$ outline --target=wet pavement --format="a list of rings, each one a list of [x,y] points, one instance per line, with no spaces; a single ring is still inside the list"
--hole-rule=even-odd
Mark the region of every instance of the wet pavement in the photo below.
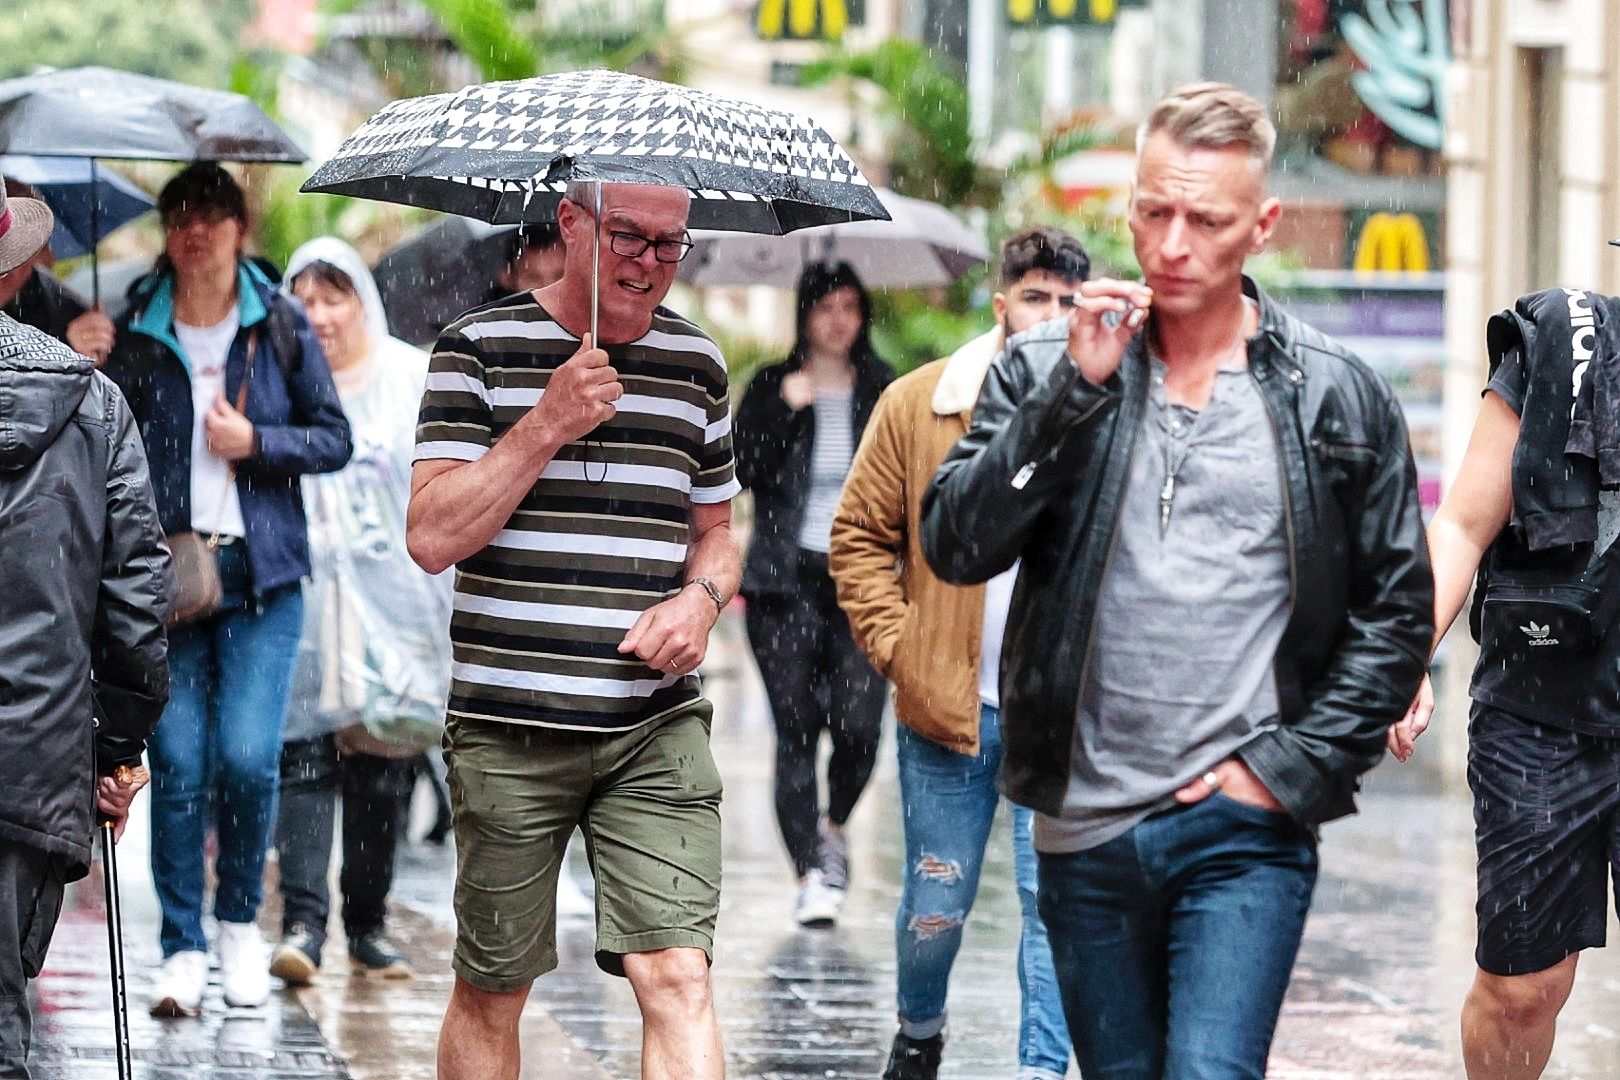
[[[768,1080],[867,1080],[878,1076],[893,1028],[893,910],[902,852],[892,741],[887,742],[872,786],[851,823],[851,890],[845,916],[834,931],[805,931],[793,926],[791,877],[774,824],[770,786],[772,740],[763,702],[736,624],[727,620],[708,671],[717,710],[713,744],[725,779],[725,879],[713,979],[734,1077]],[[1268,1071],[1275,1080],[1406,1080],[1460,1077],[1456,1014],[1472,974],[1473,858],[1468,799],[1427,790],[1423,774],[1386,764],[1370,778],[1361,816],[1327,827],[1315,904]],[[453,853],[415,842],[401,853],[393,930],[417,963],[417,978],[401,985],[349,977],[339,936],[327,945],[327,967],[310,990],[276,994],[266,1009],[225,1012],[213,992],[203,1021],[158,1022],[144,1015],[144,973],[156,965],[155,910],[137,831],[122,849],[137,1072],[144,1080],[308,1077],[425,1078],[433,1076],[433,1047],[450,983],[447,962],[453,927],[449,906]],[[627,985],[595,969],[589,919],[565,920],[560,935],[561,968],[538,983],[524,1026],[525,1077],[588,1080],[638,1075],[639,1017]],[[1015,956],[1018,914],[1006,820],[1001,821],[952,982],[950,1042],[941,1074],[947,1080],[986,1080],[1013,1076],[1017,1012]],[[78,889],[58,931],[40,988],[35,1054],[40,1077],[112,1077],[99,886]],[[1546,1077],[1560,1080],[1620,1077],[1620,955],[1599,951],[1585,957]],[[571,868],[588,886],[582,859]]]

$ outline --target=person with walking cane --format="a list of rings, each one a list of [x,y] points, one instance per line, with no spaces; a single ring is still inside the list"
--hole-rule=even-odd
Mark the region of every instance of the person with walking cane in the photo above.
[[[27,1078],[31,1027],[26,984],[39,973],[68,884],[88,874],[97,813],[109,824],[113,841],[122,834],[131,801],[146,779],[140,758],[170,693],[164,616],[168,605],[168,553],[159,527],[144,448],[122,394],[90,361],[56,340],[0,313],[0,521],[0,653],[7,657],[4,692],[0,694],[0,944],[0,1078]],[[52,213],[39,200],[6,197],[0,190],[0,275],[32,259],[51,235]]]

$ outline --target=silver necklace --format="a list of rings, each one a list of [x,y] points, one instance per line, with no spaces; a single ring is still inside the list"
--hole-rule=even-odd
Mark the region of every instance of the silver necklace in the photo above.
[[[1174,505],[1178,476],[1192,454],[1197,424],[1216,403],[1213,384],[1210,397],[1203,410],[1192,411],[1192,418],[1187,424],[1186,438],[1178,456],[1175,449],[1178,422],[1173,417],[1173,412],[1179,407],[1171,403],[1166,382],[1164,404],[1164,419],[1166,431],[1165,452],[1165,475],[1159,494],[1159,521],[1161,540],[1167,536]],[[1238,354],[1247,341],[1240,328],[1239,335],[1217,363],[1215,377]]]

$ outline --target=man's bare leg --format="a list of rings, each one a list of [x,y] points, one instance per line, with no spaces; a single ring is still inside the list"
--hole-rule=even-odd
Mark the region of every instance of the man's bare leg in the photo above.
[[[1538,1080],[1547,1064],[1554,1042],[1557,1018],[1572,989],[1578,953],[1543,971],[1517,976],[1496,976],[1480,970],[1465,1000],[1462,1015],[1463,1055],[1469,1080]]]
[[[438,1080],[518,1080],[520,1065],[519,1021],[531,984],[510,991],[495,993],[480,990],[457,976],[442,1027],[438,1049]]]
[[[624,955],[624,966],[643,1017],[642,1080],[723,1080],[725,1073],[724,1053],[712,997],[707,959],[702,949],[687,947]]]

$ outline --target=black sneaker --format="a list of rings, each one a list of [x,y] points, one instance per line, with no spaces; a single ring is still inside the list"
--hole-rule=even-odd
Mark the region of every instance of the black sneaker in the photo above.
[[[383,931],[379,929],[349,940],[348,950],[352,968],[355,972],[369,976],[390,979],[409,979],[413,973],[409,962],[404,955],[391,941]]]
[[[286,929],[278,946],[272,956],[269,971],[271,975],[281,979],[289,986],[308,986],[319,969],[324,938],[314,928],[305,923],[295,923]]]
[[[946,1034],[942,1031],[930,1038],[918,1040],[897,1032],[893,1042],[890,1055],[881,1080],[936,1080]]]
[[[819,863],[824,883],[828,888],[843,892],[847,890],[848,878],[848,853],[847,842],[842,830],[834,830],[825,818],[821,821],[819,832]]]

